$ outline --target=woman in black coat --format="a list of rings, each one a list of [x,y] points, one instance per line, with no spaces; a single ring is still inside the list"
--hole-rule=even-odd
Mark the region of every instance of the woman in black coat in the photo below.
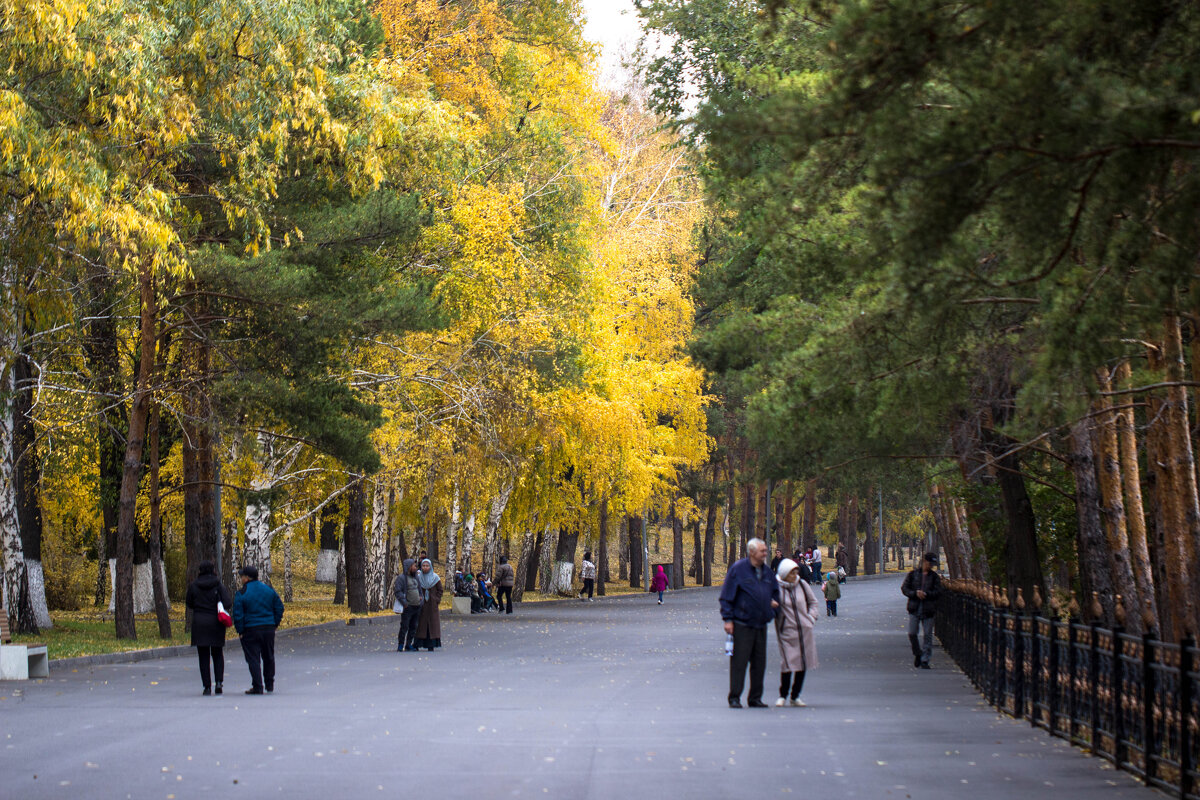
[[[215,694],[221,695],[223,690],[225,627],[217,617],[217,600],[223,604],[227,612],[232,606],[232,599],[217,575],[213,562],[205,561],[199,564],[197,578],[189,585],[186,595],[186,607],[192,610],[191,644],[197,648],[204,695],[212,695],[212,678],[215,678]],[[210,657],[213,669],[210,675]]]

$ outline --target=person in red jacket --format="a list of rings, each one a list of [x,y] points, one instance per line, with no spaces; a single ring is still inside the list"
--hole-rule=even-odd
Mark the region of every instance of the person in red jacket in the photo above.
[[[658,592],[658,604],[663,604],[663,593],[668,587],[668,580],[666,575],[662,566],[658,565],[656,568],[656,572],[651,581],[651,591]]]

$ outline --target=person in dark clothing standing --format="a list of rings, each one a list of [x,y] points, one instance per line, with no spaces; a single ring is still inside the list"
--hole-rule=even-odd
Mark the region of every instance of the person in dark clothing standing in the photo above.
[[[775,548],[774,555],[770,563],[770,567],[773,572],[777,572],[780,564],[784,558],[781,549]]]
[[[215,678],[215,695],[223,694],[224,659],[223,655],[226,627],[219,621],[217,607],[219,601],[227,610],[233,605],[229,593],[218,577],[213,562],[204,561],[199,564],[197,577],[187,588],[185,606],[193,612],[191,631],[191,644],[197,648],[203,688],[202,695],[208,696],[213,693]]]
[[[496,598],[498,609],[507,614],[511,614],[513,609],[512,602],[512,593],[515,583],[515,573],[512,566],[508,562],[507,557],[501,556],[499,560],[499,565],[493,580],[493,585],[496,590]]]
[[[415,641],[417,624],[422,602],[420,588],[417,579],[417,563],[415,559],[410,558],[404,560],[401,573],[395,578],[393,589],[393,597],[403,608],[401,615],[397,651],[416,651]]]
[[[747,557],[734,563],[726,575],[719,598],[720,606],[725,632],[733,638],[733,650],[730,666],[730,687],[727,701],[731,708],[742,708],[740,697],[743,689],[747,664],[750,669],[750,686],[748,696],[748,706],[754,708],[768,708],[762,700],[767,652],[767,626],[773,622],[779,607],[780,591],[775,573],[767,566],[767,547],[764,541],[755,537],[747,543]]]
[[[909,615],[908,634],[914,658],[914,668],[931,669],[933,629],[937,605],[942,590],[941,579],[935,569],[938,564],[937,553],[929,552],[924,555],[920,568],[912,570],[906,577],[902,585],[902,593],[908,598],[907,609]],[[923,628],[923,639],[918,637],[918,631]]]
[[[273,692],[275,675],[274,643],[276,630],[283,617],[284,607],[277,593],[269,586],[259,581],[257,568],[248,565],[239,570],[239,580],[241,587],[234,597],[232,614],[235,627],[240,635],[243,652],[250,670],[252,686],[245,694],[261,694],[265,692]]]

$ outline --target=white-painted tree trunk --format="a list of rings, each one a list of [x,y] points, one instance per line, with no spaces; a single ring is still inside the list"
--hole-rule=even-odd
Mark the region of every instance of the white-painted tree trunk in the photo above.
[[[490,507],[486,524],[483,562],[484,568],[490,572],[494,570],[496,561],[500,524],[503,515],[514,489],[515,483],[511,478],[503,486],[499,495],[494,498]]]
[[[154,613],[154,602],[151,563],[147,562],[134,565],[134,575],[133,594],[134,614]],[[110,612],[115,611],[115,593],[116,559],[109,559],[110,587],[110,598],[108,608]],[[165,565],[159,565],[165,586],[166,579]],[[168,609],[170,604],[168,599]]]
[[[25,561],[29,594],[35,621],[39,629],[47,629],[53,626],[46,599],[43,567],[40,560],[27,559]]]
[[[387,540],[390,534],[389,527],[389,497],[391,489],[385,480],[375,480],[373,486],[371,526],[366,568],[368,610],[375,611],[381,609],[386,593],[385,585]]]
[[[570,595],[574,594],[573,581],[573,576],[574,564],[571,562],[559,561],[554,564],[552,583],[550,587],[550,594]]]
[[[337,575],[337,568],[339,557],[339,551],[336,549],[319,549],[316,568],[316,581],[322,583],[335,583]]]

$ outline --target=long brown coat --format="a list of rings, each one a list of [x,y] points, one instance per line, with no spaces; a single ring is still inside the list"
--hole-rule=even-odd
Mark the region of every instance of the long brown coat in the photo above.
[[[443,583],[440,579],[435,585],[428,590],[429,596],[422,604],[417,626],[416,635],[417,640],[426,639],[440,640],[440,621],[439,606],[443,593]]]
[[[780,580],[780,612],[775,621],[777,636],[781,657],[781,672],[796,672],[816,668],[818,664],[813,625],[818,612],[818,601],[813,591],[807,583],[801,580],[792,585]]]

